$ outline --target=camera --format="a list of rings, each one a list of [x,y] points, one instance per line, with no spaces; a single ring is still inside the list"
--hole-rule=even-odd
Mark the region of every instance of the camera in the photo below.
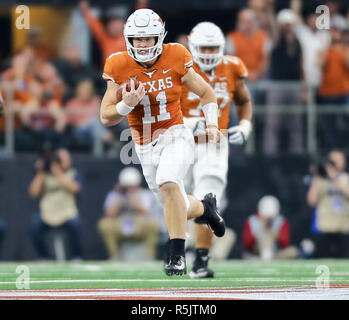
[[[332,160],[327,157],[321,157],[314,159],[314,161],[312,163],[313,171],[315,172],[312,172],[313,174],[318,175],[325,179],[328,178],[326,167],[327,165],[331,165],[334,166],[334,164]]]
[[[42,160],[43,164],[43,171],[48,172],[50,172],[51,168],[51,164],[54,162],[56,162],[60,163],[60,160],[56,152],[49,147],[44,147],[40,155],[40,159]]]

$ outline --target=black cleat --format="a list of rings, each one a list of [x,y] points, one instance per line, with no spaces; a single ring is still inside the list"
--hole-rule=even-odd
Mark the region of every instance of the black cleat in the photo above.
[[[196,256],[192,270],[189,275],[191,279],[204,278],[212,278],[214,277],[214,273],[212,270],[208,269],[208,262],[209,258],[208,255],[204,255],[206,256]]]
[[[175,275],[183,275],[187,273],[186,265],[185,256],[179,255],[175,255],[171,256],[169,260],[171,261],[165,265],[165,269],[166,275],[170,276]]]
[[[224,236],[225,232],[225,223],[223,219],[218,213],[218,212],[216,204],[216,198],[212,193],[207,193],[202,201],[204,208],[204,214],[198,218],[194,219],[195,223],[202,224],[207,224],[207,225],[217,237],[221,237]]]

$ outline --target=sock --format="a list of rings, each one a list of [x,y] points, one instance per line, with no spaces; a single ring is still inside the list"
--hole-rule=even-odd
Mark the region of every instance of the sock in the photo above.
[[[209,249],[197,248],[196,247],[195,254],[196,252],[196,257],[199,257],[208,256]]]
[[[170,240],[170,255],[180,255],[184,256],[185,254],[185,239],[180,239],[176,238]]]

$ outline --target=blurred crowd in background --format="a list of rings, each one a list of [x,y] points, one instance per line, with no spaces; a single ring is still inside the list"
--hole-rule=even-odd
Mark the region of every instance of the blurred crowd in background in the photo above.
[[[330,12],[329,29],[320,29],[319,14],[314,11],[303,14],[303,0],[290,0],[289,7],[276,10],[274,1],[249,0],[236,14],[235,29],[226,32],[226,53],[241,57],[249,71],[247,82],[252,93],[255,106],[266,105],[264,113],[255,117],[255,141],[257,151],[262,154],[275,155],[282,153],[303,154],[307,149],[305,109],[310,102],[316,104],[316,109],[320,110],[327,106],[340,108],[339,112],[320,114],[317,121],[317,149],[326,151],[332,148],[345,148],[349,134],[347,128],[349,96],[349,9],[341,7],[336,0],[324,1]],[[128,13],[105,10],[106,19],[97,18],[87,1],[79,1],[78,7],[98,48],[102,61],[95,63],[83,63],[81,49],[74,43],[67,44],[56,52],[44,44],[41,38],[42,31],[39,26],[33,26],[28,31],[26,44],[2,62],[0,86],[4,100],[11,101],[11,106],[14,110],[15,151],[38,151],[47,141],[54,146],[68,148],[74,151],[91,151],[94,139],[99,139],[106,150],[120,147],[119,134],[127,125],[127,121],[113,128],[103,128],[98,118],[99,104],[106,86],[101,77],[103,65],[106,57],[114,52],[125,50],[125,42],[123,36],[123,25]],[[137,0],[128,10],[151,6],[146,0]],[[0,121],[0,144],[4,142],[5,121],[3,117]],[[177,41],[187,46],[187,34],[177,34]],[[173,32],[171,25],[166,26]]]
[[[250,0],[237,11],[234,29],[226,31],[226,53],[240,57],[249,69],[247,84],[252,94],[255,110],[264,105],[263,113],[256,112],[254,119],[256,153],[269,156],[284,154],[304,154],[308,151],[306,108],[313,104],[319,113],[316,123],[316,142],[319,150],[327,156],[312,166],[308,194],[303,197],[313,210],[312,230],[317,248],[315,257],[348,257],[349,207],[349,177],[346,172],[346,161],[344,152],[348,152],[349,126],[349,7],[344,7],[334,0],[324,1],[330,12],[329,29],[319,29],[319,14],[314,11],[303,13],[304,0],[290,0],[288,7],[276,9],[274,0]],[[13,127],[16,152],[30,152],[41,153],[41,160],[35,164],[36,173],[30,185],[29,196],[40,200],[40,213],[33,216],[30,228],[33,243],[40,259],[47,259],[49,255],[43,239],[45,232],[59,227],[67,230],[74,258],[82,259],[80,219],[74,197],[80,192],[81,182],[76,171],[71,168],[70,152],[90,152],[97,138],[105,150],[117,156],[121,147],[120,132],[128,127],[127,120],[112,128],[102,127],[99,118],[99,106],[107,84],[101,78],[104,61],[112,53],[125,50],[123,27],[126,18],[134,9],[149,7],[157,11],[147,0],[137,0],[128,12],[109,11],[103,7],[103,19],[95,15],[88,1],[79,1],[77,7],[88,27],[100,54],[101,61],[86,63],[80,48],[73,42],[55,51],[42,41],[42,29],[37,25],[28,30],[26,44],[1,62],[0,87],[5,107],[13,110]],[[146,243],[146,258],[155,259],[160,230],[159,216],[148,218],[154,211],[154,200],[148,190],[142,189],[139,172],[132,171],[121,173],[115,185],[106,196],[101,217],[96,227],[101,234],[109,259],[120,258],[119,244],[123,241],[137,240]],[[291,230],[277,198],[267,195],[256,204],[256,212],[247,218],[244,226],[242,244],[245,258],[305,258],[312,255],[314,250],[312,241],[291,245]],[[222,256],[217,252],[217,259],[226,259],[235,242],[234,230],[224,245],[227,253]],[[6,123],[10,117],[0,117],[0,146],[5,144]],[[57,158],[44,163],[45,155],[58,148]],[[176,34],[176,41],[187,46],[187,34]],[[6,224],[0,221],[0,247],[6,230]],[[51,187],[58,193],[45,200],[45,193]],[[231,122],[237,121],[233,111]],[[68,205],[64,209],[60,205],[62,201]],[[169,23],[165,28],[172,29]]]

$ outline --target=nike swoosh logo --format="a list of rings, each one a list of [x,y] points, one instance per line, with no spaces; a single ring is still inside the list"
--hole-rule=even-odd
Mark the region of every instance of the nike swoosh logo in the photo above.
[[[223,222],[223,218],[218,214],[216,212],[216,214],[219,218],[219,222]]]
[[[156,142],[152,144],[153,148],[157,143],[159,141],[154,141]]]
[[[180,271],[180,269],[184,269],[185,266],[183,260],[179,263],[181,264],[175,268],[178,268]]]
[[[172,71],[172,68],[171,68],[167,70],[164,70],[162,71],[163,73],[164,74],[168,73],[171,69]]]

